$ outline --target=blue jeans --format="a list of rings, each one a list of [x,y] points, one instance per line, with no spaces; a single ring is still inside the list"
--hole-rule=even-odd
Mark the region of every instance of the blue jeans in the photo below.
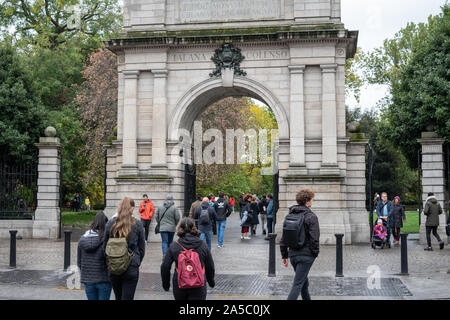
[[[84,284],[86,296],[87,296],[88,300],[110,300],[110,297],[112,288],[110,283],[108,282],[103,282],[101,283],[86,283]]]
[[[273,218],[267,218],[267,224],[268,234],[271,234],[273,230],[272,231],[273,222]]]
[[[202,232],[200,236],[200,239],[206,242],[210,250],[211,248],[211,243],[212,235],[212,231],[208,231],[206,232]]]
[[[160,232],[162,241],[162,249],[163,255],[166,254],[167,251],[170,245],[173,241],[174,235],[176,233],[172,232]]]
[[[294,256],[290,258],[291,263],[295,271],[295,275],[293,284],[287,300],[297,300],[299,295],[301,294],[303,300],[311,300],[308,288],[309,287],[308,274],[312,265],[316,259],[311,256],[307,256],[297,255],[299,256]]]
[[[217,221],[218,235],[218,245],[222,246],[223,242],[224,233],[226,226],[226,220],[222,221]]]

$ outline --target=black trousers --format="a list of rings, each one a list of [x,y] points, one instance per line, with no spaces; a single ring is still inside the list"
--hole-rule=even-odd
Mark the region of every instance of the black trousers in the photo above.
[[[173,289],[173,293],[175,300],[206,300],[207,294],[206,282],[205,280],[205,285],[202,287],[190,289],[179,289],[177,280],[173,279],[172,282]]]
[[[137,285],[139,277],[139,268],[132,266],[130,266],[124,274],[120,275],[110,275],[110,279],[115,296],[115,300],[133,300]]]
[[[145,219],[141,219],[141,221],[143,225],[145,232],[145,240],[147,241],[148,239],[149,231],[151,220],[152,219],[147,220]]]
[[[309,286],[308,276],[310,269],[314,262],[315,258],[311,256],[306,256],[301,255],[297,256],[294,256],[290,258],[291,263],[295,271],[295,275],[293,284],[291,290],[287,299],[290,300],[297,300],[299,295],[301,294],[303,300],[311,300],[311,298],[308,290]]]
[[[435,236],[439,243],[440,242],[442,241],[437,232],[437,226],[426,226],[426,236],[428,247],[431,247],[431,232]]]

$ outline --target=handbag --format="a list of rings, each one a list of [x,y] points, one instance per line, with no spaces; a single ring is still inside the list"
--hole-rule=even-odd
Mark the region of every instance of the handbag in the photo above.
[[[155,234],[159,234],[160,232],[160,223],[162,220],[166,212],[170,207],[167,207],[166,209],[159,220],[158,220],[157,224],[155,228]]]

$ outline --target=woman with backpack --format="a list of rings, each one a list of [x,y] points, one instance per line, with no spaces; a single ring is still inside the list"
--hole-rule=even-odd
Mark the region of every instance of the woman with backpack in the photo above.
[[[108,265],[110,276],[110,280],[115,294],[116,300],[133,300],[139,277],[139,268],[145,254],[145,237],[143,225],[140,221],[133,217],[133,213],[135,205],[134,200],[125,196],[120,203],[118,208],[117,217],[113,217],[107,224],[105,230],[104,249]]]
[[[242,205],[242,212],[241,225],[240,223],[241,229],[241,240],[246,239],[251,239],[251,238],[248,234],[250,228],[253,222],[253,213],[251,208],[251,204],[250,202],[253,196],[249,194],[248,194],[243,197],[244,202],[245,200],[245,206],[243,202]]]
[[[171,244],[164,258],[161,268],[162,285],[165,291],[169,291],[170,287],[170,273],[173,262],[175,262],[175,269],[172,281],[173,289],[173,293],[175,300],[206,300],[207,292],[206,281],[212,289],[215,285],[214,277],[215,273],[214,264],[211,253],[206,243],[199,238],[199,233],[192,218],[184,217],[180,223],[177,232],[179,239]]]
[[[80,270],[81,277],[80,281],[84,284],[85,292],[88,300],[109,300],[111,293],[111,284],[109,279],[107,267],[103,249],[103,241],[105,229],[108,219],[103,212],[99,212],[95,217],[89,229],[80,239],[78,243],[77,258],[77,264]]]

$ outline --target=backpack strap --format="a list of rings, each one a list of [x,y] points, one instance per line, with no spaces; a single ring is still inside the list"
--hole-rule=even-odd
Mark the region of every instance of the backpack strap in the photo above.
[[[175,242],[185,250],[183,251],[189,251],[181,245],[178,241]]]

